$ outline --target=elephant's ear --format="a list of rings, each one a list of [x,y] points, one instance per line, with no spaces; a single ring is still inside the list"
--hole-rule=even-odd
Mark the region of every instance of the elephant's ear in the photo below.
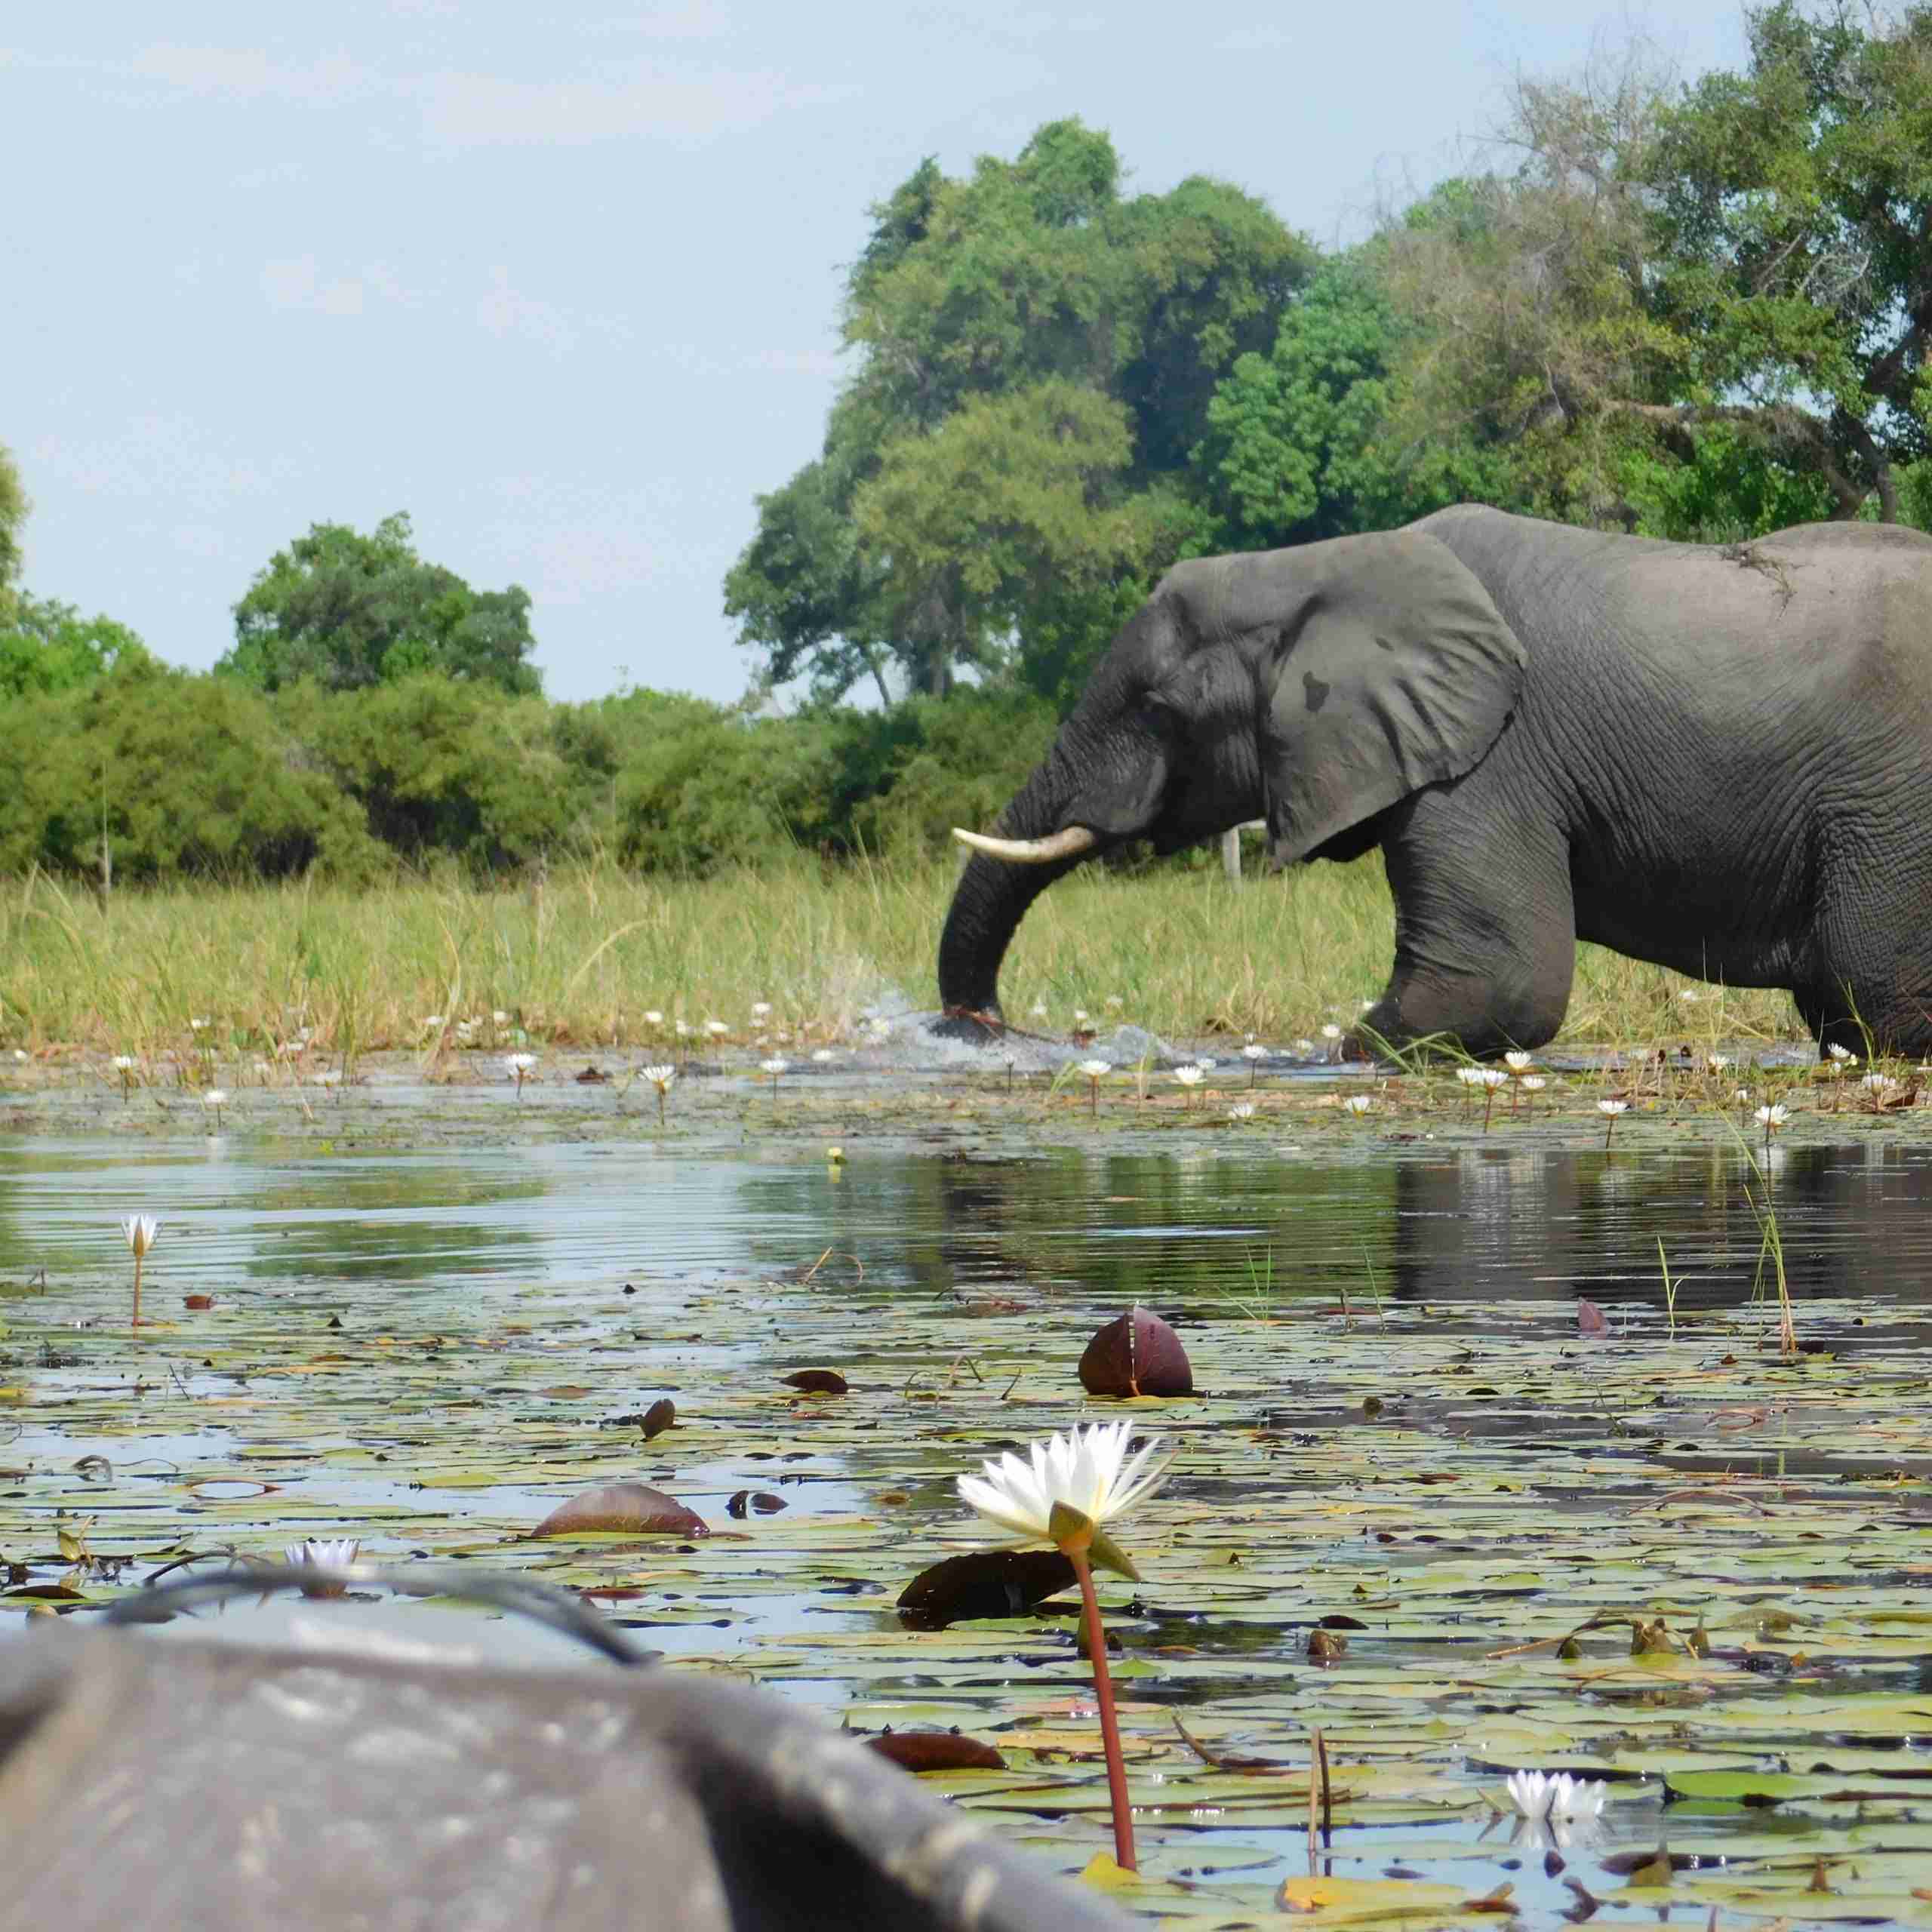
[[[1425,786],[1462,776],[1482,759],[1515,707],[1525,671],[1526,653],[1475,576],[1435,537],[1401,531],[1331,540],[1255,561],[1292,564],[1278,581],[1283,594],[1270,614],[1276,633],[1260,656],[1261,768],[1274,859],[1290,863]]]

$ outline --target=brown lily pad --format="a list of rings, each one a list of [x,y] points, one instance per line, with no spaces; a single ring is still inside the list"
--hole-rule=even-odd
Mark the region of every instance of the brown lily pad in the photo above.
[[[675,1420],[675,1406],[669,1398],[654,1401],[644,1413],[640,1426],[645,1439],[650,1439],[672,1426]]]
[[[1186,1395],[1193,1392],[1192,1368],[1185,1350],[1171,1327],[1155,1313],[1137,1306],[1100,1329],[1088,1345],[1078,1367],[1081,1385],[1091,1394],[1126,1397]]]
[[[955,1732],[921,1730],[884,1733],[865,1740],[868,1747],[912,1773],[969,1769],[1005,1770],[1005,1760],[996,1748],[981,1740]]]
[[[559,1505],[530,1534],[534,1537],[574,1535],[584,1533],[663,1534],[697,1537],[709,1535],[709,1527],[696,1514],[666,1493],[647,1484],[620,1482],[590,1490]]]
[[[743,1519],[746,1516],[748,1510],[761,1514],[772,1514],[784,1510],[789,1506],[785,1500],[770,1492],[741,1490],[732,1494],[727,1504],[728,1514],[734,1518]]]
[[[994,1549],[973,1552],[946,1558],[924,1571],[906,1586],[897,1602],[902,1622],[913,1628],[937,1630],[961,1620],[1023,1615],[1076,1581],[1073,1564],[1057,1549],[1037,1551]]]
[[[841,1395],[848,1392],[849,1384],[838,1372],[826,1369],[816,1368],[795,1371],[781,1378],[786,1383],[805,1393]]]

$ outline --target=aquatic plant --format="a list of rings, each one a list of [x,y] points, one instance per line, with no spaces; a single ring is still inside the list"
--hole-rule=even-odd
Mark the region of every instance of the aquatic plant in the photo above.
[[[503,1064],[515,1080],[517,1098],[520,1103],[521,1089],[525,1080],[537,1066],[538,1059],[534,1054],[521,1052],[506,1056]]]
[[[642,1069],[643,1077],[652,1084],[657,1091],[660,1127],[665,1124],[666,1096],[676,1077],[676,1069],[670,1065],[660,1064],[647,1066]]]
[[[206,1090],[202,1097],[204,1106],[214,1113],[217,1134],[221,1131],[222,1110],[230,1097],[226,1090],[216,1088]]]
[[[140,1327],[140,1291],[143,1261],[158,1238],[160,1223],[152,1215],[138,1214],[123,1218],[121,1224],[124,1236],[132,1253],[134,1265],[132,1327]]]
[[[1192,1090],[1199,1085],[1204,1076],[1202,1069],[1197,1066],[1189,1063],[1174,1069],[1173,1077],[1187,1094],[1189,1105],[1192,1104]]]
[[[1097,1117],[1097,1090],[1100,1081],[1113,1070],[1109,1063],[1094,1058],[1078,1063],[1077,1070],[1090,1081],[1090,1114]]]
[[[284,1561],[294,1568],[330,1571],[347,1567],[358,1561],[360,1541],[354,1538],[309,1539],[285,1546]],[[346,1593],[346,1583],[318,1577],[300,1585],[304,1596],[318,1598],[340,1598]]]
[[[1596,1103],[1598,1112],[1607,1118],[1607,1124],[1604,1149],[1607,1153],[1610,1149],[1617,1119],[1627,1110],[1628,1102],[1622,1099],[1612,1097],[1601,1099]]]
[[[1069,1560],[1081,1589],[1086,1646],[1094,1673],[1107,1771],[1117,1862],[1125,1871],[1137,1870],[1130,1803],[1106,1657],[1106,1638],[1091,1572],[1095,1563],[1136,1581],[1139,1573],[1107,1529],[1159,1487],[1168,1468],[1153,1461],[1161,1438],[1151,1438],[1131,1461],[1127,1456],[1132,1425],[1124,1422],[1087,1426],[1031,1444],[1026,1462],[1008,1451],[983,1463],[981,1475],[958,1478],[958,1491],[966,1504],[1022,1542],[1050,1541]]]

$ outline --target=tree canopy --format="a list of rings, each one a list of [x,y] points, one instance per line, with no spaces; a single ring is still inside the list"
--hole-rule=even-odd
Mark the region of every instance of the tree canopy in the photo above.
[[[0,444],[0,623],[9,620],[21,563],[19,533],[28,512],[29,503],[15,463],[6,447]]]
[[[54,599],[38,599],[21,593],[12,599],[11,617],[0,613],[0,697],[17,697],[30,693],[63,691],[85,685],[118,666],[147,660],[150,656],[139,638],[130,629],[103,615],[84,619],[76,608]]]
[[[1108,137],[1070,118],[1042,127],[1012,162],[983,156],[966,177],[949,178],[929,159],[872,211],[872,230],[847,281],[844,334],[854,368],[831,414],[821,456],[759,503],[758,531],[726,579],[726,608],[774,681],[808,673],[820,693],[835,696],[868,675],[889,700],[888,669],[910,690],[943,694],[961,668],[1014,673],[1045,690],[1059,681],[1069,637],[1110,630],[1124,583],[1143,583],[1183,549],[1196,528],[1185,475],[1218,382],[1241,355],[1267,349],[1315,253],[1257,199],[1225,184],[1195,177],[1162,196],[1123,197],[1119,160]],[[1056,641],[1036,657],[1028,649],[1035,635]]]
[[[328,690],[356,689],[428,672],[494,685],[513,694],[538,691],[540,675],[527,660],[534,647],[528,593],[515,584],[502,591],[476,591],[453,571],[426,561],[416,552],[407,515],[387,516],[367,536],[345,525],[318,524],[270,560],[235,608],[235,645],[217,663],[217,671],[269,691],[310,678]]]

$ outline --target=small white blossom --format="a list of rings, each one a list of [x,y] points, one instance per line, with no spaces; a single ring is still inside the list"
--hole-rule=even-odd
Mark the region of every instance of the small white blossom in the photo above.
[[[1507,1068],[1513,1073],[1520,1074],[1527,1070],[1532,1064],[1532,1057],[1528,1052],[1518,1050],[1512,1050],[1506,1052],[1503,1057]]]
[[[826,1064],[833,1062],[837,1057],[835,1052],[830,1048],[822,1048],[814,1051],[811,1057],[814,1063]]]
[[[1243,1057],[1251,1061],[1258,1062],[1269,1058],[1269,1049],[1264,1046],[1251,1042],[1242,1048]]]
[[[1363,1115],[1372,1111],[1376,1103],[1373,1097],[1365,1094],[1353,1094],[1345,1098],[1341,1103],[1345,1110],[1357,1115]]]
[[[1859,1056],[1840,1044],[1832,1044],[1826,1049],[1832,1061],[1843,1067],[1854,1066],[1859,1063]]]
[[[158,1238],[160,1223],[152,1215],[139,1214],[122,1218],[121,1224],[124,1237],[137,1260],[143,1257],[152,1248]]]
[[[713,1018],[705,1022],[705,1032],[713,1038],[721,1038],[727,1035],[729,1030],[728,1025],[721,1020]]]
[[[1546,1078],[1540,1075],[1527,1074],[1521,1078],[1519,1084],[1523,1091],[1531,1092],[1543,1091],[1547,1085]]]
[[[661,1026],[664,1017],[661,1011],[653,1009],[648,1009],[642,1016],[646,1023],[654,1027]]]
[[[1509,1076],[1504,1070],[1492,1067],[1475,1069],[1475,1084],[1486,1089],[1494,1090],[1504,1084]]]
[[[1292,1043],[1294,1053],[1299,1057],[1306,1057],[1313,1054],[1316,1050],[1315,1043],[1311,1038],[1302,1037],[1297,1038]]]
[[[1109,1063],[1098,1059],[1088,1059],[1078,1063],[1078,1071],[1091,1080],[1098,1080],[1112,1072],[1114,1069]]]
[[[676,1078],[676,1069],[670,1065],[654,1065],[642,1069],[642,1076],[661,1093],[666,1093]]]
[[[1339,1025],[1330,1021],[1322,1025],[1318,1030],[1322,1038],[1331,1042],[1340,1041],[1343,1036],[1343,1030]]]
[[[782,1057],[774,1057],[762,1060],[760,1063],[761,1070],[775,1078],[788,1069],[789,1062]]]
[[[1758,1124],[1769,1132],[1781,1129],[1786,1123],[1789,1117],[1787,1108],[1781,1103],[1761,1106],[1756,1109],[1754,1117]]]
[[[1235,1103],[1229,1107],[1229,1114],[1230,1119],[1238,1123],[1251,1119],[1255,1115],[1256,1109],[1254,1103],[1244,1101]]]
[[[1178,1066],[1173,1070],[1173,1078],[1185,1088],[1191,1089],[1198,1085],[1204,1077],[1202,1071],[1198,1066],[1188,1064]]]
[[[1707,1071],[1714,1075],[1721,1073],[1731,1068],[1735,1063],[1733,1057],[1712,1052],[1706,1057],[1705,1065]]]
[[[1623,1099],[1607,1098],[1600,1100],[1596,1103],[1598,1110],[1605,1115],[1614,1118],[1627,1110],[1629,1103]]]

